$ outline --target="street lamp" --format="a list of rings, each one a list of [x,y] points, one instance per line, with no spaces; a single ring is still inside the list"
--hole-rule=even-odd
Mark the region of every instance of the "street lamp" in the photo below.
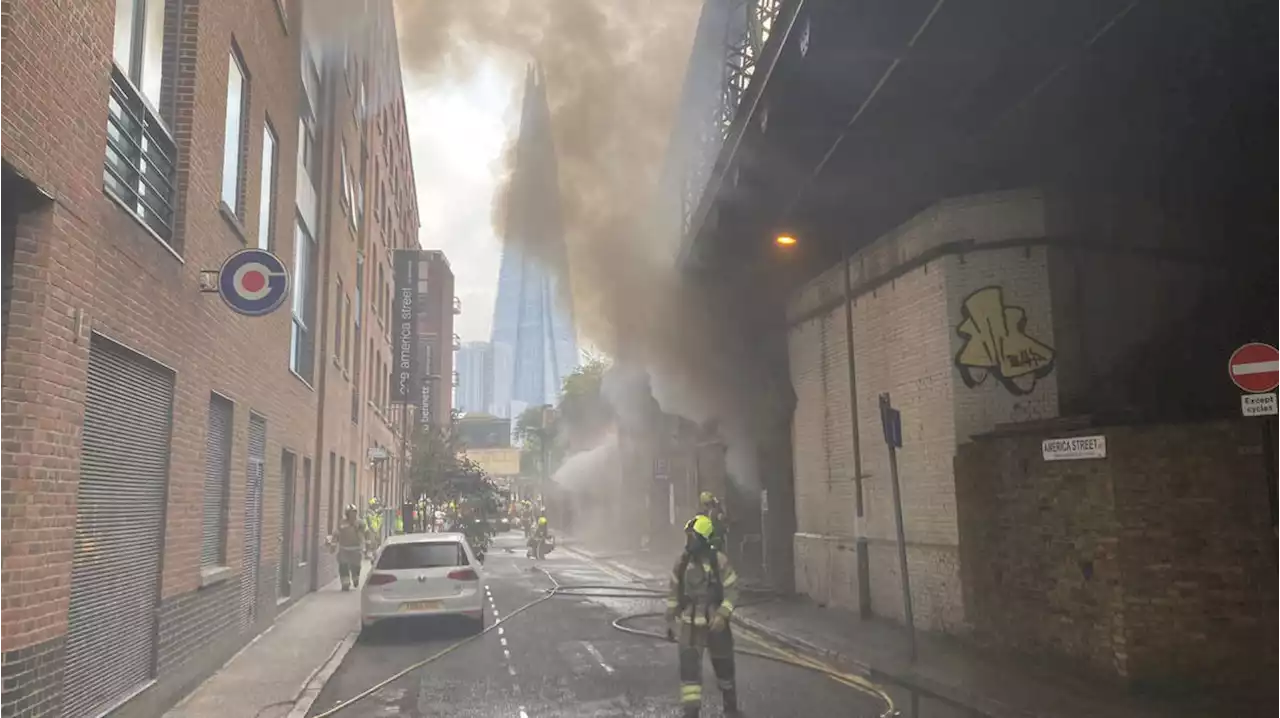
[[[784,247],[790,247],[797,244],[797,239],[791,234],[784,233],[778,235],[775,239],[775,244]]]

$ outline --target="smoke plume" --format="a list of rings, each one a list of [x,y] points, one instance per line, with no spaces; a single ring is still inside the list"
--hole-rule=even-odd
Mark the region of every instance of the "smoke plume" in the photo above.
[[[674,232],[655,231],[650,216],[702,0],[398,0],[395,6],[404,75],[422,79],[467,77],[483,57],[503,62],[520,78],[526,62],[536,62],[544,76],[557,159],[570,277],[561,277],[560,287],[570,287],[578,329],[622,365],[641,367],[652,377],[653,394],[664,410],[700,422],[716,417],[731,443],[730,460],[736,477],[755,483],[745,419],[751,409],[743,397],[757,381],[741,360],[750,354],[734,344],[703,288],[684,282],[674,263],[680,237]],[[502,233],[506,189],[495,197],[495,227],[504,242],[520,241],[522,250],[556,268],[555,247],[539,246],[536,239]]]

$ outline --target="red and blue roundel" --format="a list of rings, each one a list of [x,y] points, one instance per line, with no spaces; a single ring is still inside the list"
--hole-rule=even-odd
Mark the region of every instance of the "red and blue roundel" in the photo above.
[[[259,316],[268,314],[279,308],[288,296],[290,283],[286,267],[274,254],[260,249],[245,249],[232,254],[223,264],[219,273],[219,294],[232,310],[244,315]]]

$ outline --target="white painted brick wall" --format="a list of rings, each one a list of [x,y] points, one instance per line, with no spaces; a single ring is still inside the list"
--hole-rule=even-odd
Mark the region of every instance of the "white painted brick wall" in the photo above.
[[[983,242],[1040,236],[1044,233],[1044,203],[1039,191],[1018,191],[949,200],[926,210],[851,259],[859,440],[862,462],[865,514],[860,528],[855,519],[853,448],[843,307],[838,302],[829,312],[794,325],[789,336],[792,379],[798,400],[793,425],[797,530],[794,543],[797,589],[822,603],[857,608],[856,539],[860,531],[868,540],[871,609],[876,615],[902,620],[902,608],[888,457],[879,420],[878,395],[887,391],[902,414],[904,446],[898,458],[915,618],[919,627],[956,632],[965,626],[959,571],[953,460],[957,444],[1000,423],[1053,416],[1058,412],[1055,375],[1040,379],[1027,396],[1014,396],[992,378],[972,389],[965,385],[954,363],[964,341],[956,331],[965,297],[982,286],[1001,285],[1007,303],[1026,310],[1028,335],[1051,345],[1053,336],[1046,250],[1014,248],[942,257],[865,292],[857,289],[932,248],[956,240]],[[797,293],[787,310],[793,321],[843,293],[842,268],[837,264]]]

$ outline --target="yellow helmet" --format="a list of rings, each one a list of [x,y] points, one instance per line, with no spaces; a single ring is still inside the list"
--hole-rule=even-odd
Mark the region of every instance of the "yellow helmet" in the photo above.
[[[688,524],[688,528],[707,541],[711,540],[714,530],[714,525],[710,518],[703,515],[698,515]]]
[[[707,491],[703,491],[700,495],[700,503],[705,504],[710,504],[715,502],[715,496],[711,492]]]
[[[539,525],[545,525],[549,522],[548,521],[546,517],[540,517],[538,520]]]

